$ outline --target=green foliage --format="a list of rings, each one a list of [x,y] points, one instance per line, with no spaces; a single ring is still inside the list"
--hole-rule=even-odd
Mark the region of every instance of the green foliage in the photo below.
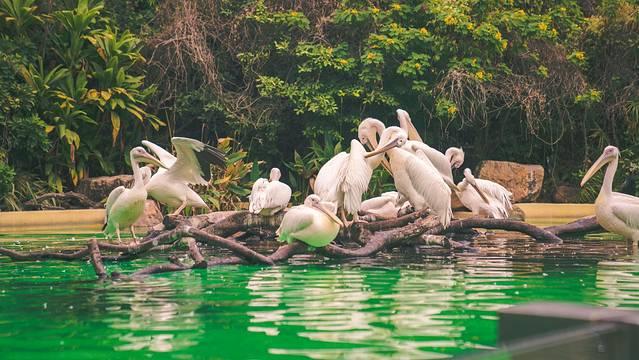
[[[225,171],[215,167],[212,174],[214,180],[212,185],[202,197],[206,203],[210,204],[212,209],[217,211],[239,209],[251,191],[247,177],[251,174],[254,164],[251,162],[246,162],[247,152],[240,148],[234,149],[233,144],[233,139],[229,138],[222,138],[218,140],[218,149],[225,153],[227,158]]]
[[[1,67],[3,82],[9,83],[9,87],[30,95],[24,97],[29,102],[20,104],[17,94],[0,94],[0,103],[12,108],[8,115],[11,121],[3,125],[12,134],[4,147],[9,153],[9,161],[19,166],[27,165],[19,158],[26,153],[43,158],[47,152],[46,163],[35,170],[42,169],[51,187],[59,191],[66,185],[75,185],[77,181],[91,173],[112,173],[116,168],[112,160],[121,162],[124,146],[115,147],[117,141],[125,142],[124,129],[135,142],[146,124],[157,130],[164,123],[145,110],[146,100],[154,90],[153,86],[144,87],[144,74],[136,67],[143,62],[140,40],[128,31],[120,31],[111,25],[109,19],[102,16],[103,6],[101,1],[80,0],[71,8],[54,8],[47,14],[40,13],[36,2],[29,0],[3,0],[0,7],[0,31],[15,34],[14,38],[2,38],[6,48],[13,47],[19,55],[11,56],[3,52],[0,58],[6,65]],[[23,130],[28,122],[36,136],[26,142]],[[108,129],[111,137],[103,136],[103,132]],[[32,48],[42,49],[37,56]]]
[[[13,181],[15,176],[15,173],[12,167],[4,163],[0,162],[0,198],[5,198],[12,190]]]

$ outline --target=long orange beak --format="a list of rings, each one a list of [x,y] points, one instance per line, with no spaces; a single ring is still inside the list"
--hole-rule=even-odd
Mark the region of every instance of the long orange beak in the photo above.
[[[321,211],[327,215],[330,219],[336,223],[341,227],[345,227],[342,221],[331,211],[325,207],[320,203],[313,206],[317,209]]]

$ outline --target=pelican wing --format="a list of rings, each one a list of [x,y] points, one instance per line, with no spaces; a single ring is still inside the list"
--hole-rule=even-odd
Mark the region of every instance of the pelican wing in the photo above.
[[[512,210],[512,202],[511,204],[512,193],[507,189],[501,185],[495,182],[489,180],[481,179],[476,179],[477,185],[484,193],[493,198],[509,211]]]
[[[366,151],[359,141],[352,139],[350,152],[346,166],[346,168],[342,169],[343,176],[340,187],[341,190],[344,194],[344,209],[351,214],[356,214],[360,207],[363,194],[367,190],[372,174],[372,170],[366,161],[365,156]]]
[[[634,229],[639,229],[639,198],[633,197],[634,199],[630,201],[624,197],[619,197],[614,199],[622,201],[615,201],[615,204],[611,206],[612,208],[613,215],[620,219],[628,226]],[[614,195],[618,195],[615,192]]]
[[[432,209],[447,209],[447,213],[442,215],[441,221],[445,228],[452,217],[451,202],[451,191],[435,168],[430,166],[425,162],[415,156],[408,156],[405,165],[405,169],[415,188],[424,198],[424,199]]]
[[[176,149],[177,159],[167,172],[171,177],[173,181],[180,181],[192,184],[206,185],[210,179],[210,165],[212,164],[224,167],[226,159],[224,154],[219,150],[211,146],[194,139],[179,137],[172,137],[172,143]]]
[[[383,196],[373,197],[375,198],[368,199],[362,202],[360,208],[361,211],[368,212],[383,208],[388,204],[395,206],[395,199],[390,197]]]
[[[105,205],[106,209],[106,212],[105,225],[107,221],[110,213],[111,213],[111,209],[117,200],[120,196],[126,189],[124,186],[119,186],[112,190],[108,197]]]
[[[317,175],[314,186],[314,193],[318,195],[323,201],[338,202],[339,200],[339,196],[338,192],[339,188],[338,184],[342,183],[345,171],[344,172],[345,165],[348,161],[349,154],[345,152],[341,152],[332,158],[322,166]]]
[[[174,155],[167,151],[163,148],[147,140],[142,140],[142,144],[154,154],[163,164],[169,168],[173,166],[177,159]],[[162,173],[168,170],[163,168],[159,168],[157,173]]]
[[[253,183],[252,190],[249,196],[249,212],[256,214],[260,212],[263,208],[264,196],[265,189],[264,188],[268,182],[268,180],[264,178],[259,178]]]
[[[440,173],[442,177],[446,177],[451,182],[453,182],[453,178],[451,166],[450,162],[444,154],[437,150],[424,143],[413,141],[409,141],[405,147],[410,152],[420,157],[417,153],[420,149],[430,161],[436,170]],[[423,161],[423,156],[421,158]]]
[[[265,192],[263,208],[270,209],[279,207],[284,208],[286,207],[290,199],[292,194],[292,190],[288,185],[283,183],[279,181],[271,181],[267,186]]]
[[[285,214],[279,227],[276,232],[279,237],[278,241],[285,241],[290,242],[294,240],[290,235],[298,232],[306,228],[312,224],[314,220],[314,210],[304,205],[300,205],[292,208]]]

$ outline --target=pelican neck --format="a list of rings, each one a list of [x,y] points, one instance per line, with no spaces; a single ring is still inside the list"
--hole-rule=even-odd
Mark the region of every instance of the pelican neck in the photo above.
[[[138,162],[132,154],[130,156],[131,165],[133,172],[134,183],[133,187],[135,188],[142,187],[144,186],[141,172],[139,167],[139,163]]]
[[[605,174],[603,184],[601,189],[600,194],[604,194],[609,195],[612,193],[612,187],[614,178],[618,165],[618,155],[608,164]]]

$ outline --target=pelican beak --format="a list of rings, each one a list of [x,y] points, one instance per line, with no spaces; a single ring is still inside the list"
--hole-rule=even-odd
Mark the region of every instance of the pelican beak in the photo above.
[[[452,181],[446,177],[443,178],[443,179],[446,184],[451,190],[456,192],[456,193],[460,192],[460,190],[456,184]]]
[[[388,151],[388,150],[398,146],[399,139],[397,136],[396,138],[390,141],[389,143],[382,147],[366,154],[364,158],[368,158],[379,154]]]
[[[142,154],[137,156],[138,161],[153,165],[167,169],[169,168],[165,165],[159,160],[151,155],[147,153],[148,154]]]
[[[603,154],[602,154],[590,168],[585,175],[580,184],[582,188],[602,166],[603,167],[609,160],[610,155],[605,153]]]
[[[477,185],[477,184],[474,180],[470,181],[469,180],[470,185],[475,189],[485,203],[489,204],[490,203],[487,196],[486,195]]]
[[[323,204],[319,203],[319,204],[314,205],[315,208],[321,211],[327,215],[330,219],[336,223],[341,227],[345,227],[343,223],[333,212],[326,208]]]

